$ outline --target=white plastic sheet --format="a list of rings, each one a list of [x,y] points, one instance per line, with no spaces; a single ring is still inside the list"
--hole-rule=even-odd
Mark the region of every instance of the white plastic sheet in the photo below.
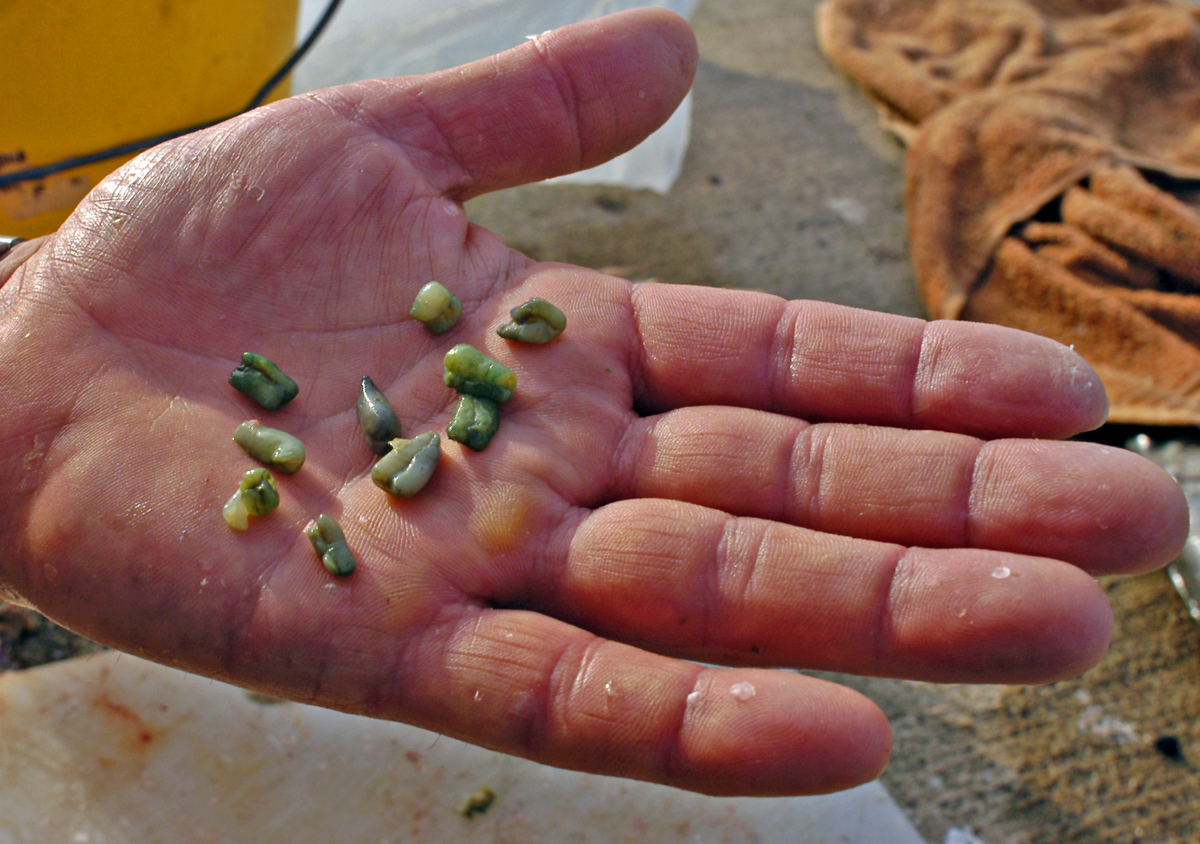
[[[559,770],[475,747],[411,727],[298,704],[263,705],[236,688],[111,651],[23,671],[0,674],[0,773],[0,841],[5,844],[215,842],[226,844],[293,844],[336,842],[379,844],[495,844],[502,842],[575,842],[579,844],[634,844],[640,842],[759,844],[925,844],[878,782],[833,795],[803,798],[711,798],[656,785]],[[479,817],[465,818],[460,809],[466,796],[486,786],[495,794],[494,804]]]
[[[433,4],[426,0],[345,0],[327,31],[294,73],[293,90],[300,92],[356,80],[422,73],[455,66],[511,48],[533,35],[568,24],[635,7],[656,5],[689,17],[697,0],[661,0],[652,4],[635,0],[444,0]],[[665,125],[635,149],[599,167],[563,178],[567,181],[612,184],[666,192],[677,177],[687,145],[690,128],[690,95]],[[301,0],[299,33],[306,34],[325,7],[327,0]]]

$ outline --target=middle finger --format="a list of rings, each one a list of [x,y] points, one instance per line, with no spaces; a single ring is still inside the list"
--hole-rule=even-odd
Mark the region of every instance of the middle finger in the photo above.
[[[1131,572],[1167,563],[1187,531],[1187,510],[1176,484],[1161,469],[1129,452],[1090,443],[1008,439],[985,441],[961,434],[833,423],[809,424],[784,416],[737,408],[695,407],[634,420],[615,454],[613,498],[664,498],[691,502],[742,516],[767,518],[830,533],[918,546],[983,548],[1064,559],[1093,573]]]

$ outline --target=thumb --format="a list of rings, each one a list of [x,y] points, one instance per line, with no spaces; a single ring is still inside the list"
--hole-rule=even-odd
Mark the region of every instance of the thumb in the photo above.
[[[481,194],[595,166],[630,149],[664,123],[690,89],[697,61],[696,41],[686,21],[667,10],[647,6],[550,31],[501,54],[433,74],[357,83],[337,89],[341,96],[360,100],[356,105],[390,140],[438,157],[438,168],[426,174],[440,192],[462,201]]]

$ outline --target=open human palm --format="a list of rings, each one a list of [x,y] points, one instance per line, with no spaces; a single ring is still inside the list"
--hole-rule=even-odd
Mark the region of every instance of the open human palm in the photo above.
[[[812,668],[937,680],[1035,683],[1079,672],[1100,658],[1109,638],[1109,608],[1091,574],[1140,571],[1167,562],[1182,542],[1188,517],[1179,490],[1158,468],[1130,454],[1091,444],[1048,442],[1099,425],[1106,409],[1100,381],[1075,354],[1046,340],[985,325],[934,323],[743,292],[630,282],[580,268],[531,262],[467,220],[461,204],[472,196],[596,164],[632,146],[669,116],[691,83],[696,49],[685,23],[663,11],[640,10],[546,34],[506,54],[438,75],[358,83],[283,101],[143,154],[97,188],[67,223],[11,272],[0,292],[0,576],[8,593],[98,641],[166,663],[302,701],[413,723],[550,764],[653,780],[713,793],[794,793],[842,788],[875,776],[891,745],[883,714],[855,691],[780,668]],[[516,372],[518,388],[489,447],[478,454],[449,441],[432,481],[416,498],[396,500],[375,487],[354,411],[360,377],[370,375],[396,408],[407,436],[447,427],[457,396],[441,382],[443,354],[460,341],[478,346]],[[299,436],[309,456],[298,475],[278,476],[282,505],[240,534],[225,526],[220,509],[251,462],[230,436],[249,417]],[[300,396],[278,412],[261,411],[226,383],[243,350],[269,356],[300,384]],[[543,346],[510,343],[494,334],[509,309],[539,295],[568,314],[567,333]],[[346,580],[325,572],[301,528],[320,512],[339,519],[359,566]],[[457,327],[436,337],[407,315],[417,289],[436,278],[465,304]]]

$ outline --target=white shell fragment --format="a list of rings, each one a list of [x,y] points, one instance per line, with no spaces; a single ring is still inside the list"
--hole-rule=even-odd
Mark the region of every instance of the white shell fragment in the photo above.
[[[376,462],[371,472],[372,481],[387,492],[398,497],[411,497],[424,488],[432,476],[441,457],[440,438],[436,431],[429,431],[411,440],[399,438],[390,441],[391,450]]]

